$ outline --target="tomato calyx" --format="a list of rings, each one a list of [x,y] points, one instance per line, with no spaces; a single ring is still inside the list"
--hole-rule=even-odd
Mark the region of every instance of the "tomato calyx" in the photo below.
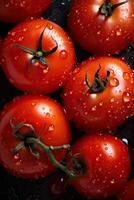
[[[86,73],[85,77],[85,81],[88,88],[88,91],[91,91],[93,93],[101,93],[106,87],[108,83],[110,74],[110,71],[107,71],[106,74],[106,79],[101,79],[99,75],[99,74],[101,67],[99,64],[99,68],[96,72],[94,76],[94,82],[91,86],[89,79],[88,73]]]
[[[48,64],[46,57],[52,54],[57,51],[58,46],[57,42],[52,38],[55,41],[56,45],[55,47],[50,50],[46,51],[44,51],[42,45],[43,35],[46,28],[42,31],[42,32],[40,36],[38,41],[38,45],[37,49],[32,49],[19,44],[17,44],[13,45],[19,48],[25,52],[33,56],[32,57],[30,60],[30,63],[33,64],[37,62],[40,62],[42,65],[47,66]]]
[[[39,147],[44,150],[44,151],[48,156],[49,159],[53,166],[54,166],[62,171],[66,174],[67,174],[69,178],[75,178],[78,176],[76,172],[74,170],[70,170],[66,164],[66,163],[63,164],[56,160],[55,156],[53,152],[53,151],[66,149],[66,150],[70,151],[70,146],[69,144],[65,144],[60,146],[48,146],[41,141],[40,139],[41,138],[36,136],[36,132],[34,128],[31,124],[22,123],[15,125],[13,123],[13,119],[10,120],[10,125],[13,133],[16,138],[20,141],[15,148],[11,149],[12,154],[15,155],[23,149],[25,148],[29,149],[31,154],[36,158],[39,159],[40,155],[39,151],[37,147]],[[23,134],[21,130],[21,128],[28,128],[29,131],[27,133]]]
[[[79,178],[79,176],[85,174],[87,170],[85,161],[84,160],[80,154],[73,154],[71,150],[71,148],[69,154],[70,154],[71,160],[70,159],[71,163],[70,161],[71,168],[73,168],[73,169]]]
[[[105,3],[103,4],[102,5],[99,9],[99,13],[106,16],[107,17],[111,16],[114,10],[118,7],[128,2],[128,0],[118,3],[114,4],[111,3],[110,0],[105,0]]]

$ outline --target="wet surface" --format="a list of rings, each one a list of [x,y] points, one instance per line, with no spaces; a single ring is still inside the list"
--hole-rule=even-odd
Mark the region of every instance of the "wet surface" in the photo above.
[[[66,191],[63,193],[59,191],[57,195],[52,193],[52,189],[51,187],[56,179],[57,173],[54,174],[47,178],[42,179],[34,181],[32,180],[24,180],[13,176],[1,167],[0,168],[0,200],[45,200],[43,199],[50,200],[84,200],[84,197],[77,193],[71,188],[67,187]],[[49,19],[55,22],[61,26],[67,31],[66,23],[66,19],[69,7],[71,0],[54,0],[51,6],[48,10],[44,15],[44,17]],[[134,119],[129,119],[123,126],[119,128],[117,135],[122,138],[129,143],[130,147],[130,151],[132,159],[132,163],[134,163],[133,148],[134,150],[134,139],[133,135],[134,131]],[[5,90],[10,91],[9,93],[5,92],[5,97],[0,103],[1,108],[5,103],[9,101],[15,96],[21,94],[21,92],[16,90],[15,88],[11,86],[4,76],[2,71],[0,71],[0,79],[2,83],[4,80]],[[134,47],[132,44],[128,49],[124,50],[120,55],[115,55],[118,57],[122,57],[130,64],[133,69],[134,67]],[[14,25],[8,24],[10,25],[0,22],[0,34],[4,38],[7,33]],[[89,57],[90,55],[76,46],[76,50],[78,61],[79,62]],[[72,132],[78,132],[77,136],[80,136],[84,133],[75,129],[72,124]],[[51,95],[52,97],[59,100],[60,92]],[[75,141],[75,136],[73,136],[73,141]],[[134,175],[131,174],[132,178]],[[110,200],[114,200],[114,198]],[[62,191],[62,186],[61,189]]]

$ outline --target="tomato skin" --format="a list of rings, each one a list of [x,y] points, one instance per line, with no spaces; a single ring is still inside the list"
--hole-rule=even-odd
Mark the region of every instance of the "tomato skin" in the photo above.
[[[27,95],[28,96],[24,96],[18,97],[6,106],[1,114],[0,127],[0,159],[2,163],[5,168],[16,176],[19,176],[25,178],[37,178],[44,177],[53,172],[55,169],[50,162],[46,153],[40,148],[37,150],[41,153],[39,158],[34,157],[30,152],[29,148],[25,148],[21,150],[14,156],[11,151],[11,150],[15,148],[20,141],[14,135],[10,125],[10,120],[13,119],[14,126],[22,122],[30,124],[34,127],[37,137],[40,137],[41,142],[42,142],[49,146],[57,146],[70,143],[70,129],[64,113],[61,107],[53,100],[47,97]],[[59,162],[64,157],[66,150],[57,150],[54,154]]]
[[[134,112],[134,75],[132,71],[126,63],[119,59],[112,57],[97,57],[99,58],[94,58],[87,60],[81,64],[80,63],[68,81],[64,89],[63,99],[64,103],[69,119],[75,122],[76,126],[83,129],[87,130],[91,129],[102,130],[114,130],[122,124],[129,117],[133,116]],[[94,81],[94,76],[100,65],[101,67],[99,75],[102,79],[106,79],[106,70],[110,71],[110,75],[109,80],[107,85],[103,91],[99,93],[90,92],[86,84],[85,77],[87,73],[91,86]]]
[[[38,0],[38,2],[35,0],[25,0],[24,2],[19,0],[15,0],[11,1],[7,0],[1,0],[0,3],[0,20],[4,22],[12,23],[16,23],[24,20],[28,17],[33,16],[39,16],[47,9],[51,2],[51,0]]]
[[[132,180],[128,182],[126,186],[125,186],[123,191],[119,194],[121,195],[118,195],[118,200],[133,200],[134,198],[134,179],[132,179]]]
[[[75,63],[75,54],[74,50],[73,45],[70,39],[63,29],[54,23],[50,21],[43,19],[38,19],[34,20],[31,20],[20,24],[15,27],[8,35],[6,39],[3,44],[2,57],[3,62],[2,65],[5,72],[8,78],[13,85],[21,90],[37,93],[41,93],[41,94],[54,92],[65,84],[65,82],[73,68]],[[35,63],[30,63],[30,60],[33,56],[25,52],[21,49],[13,45],[17,44],[25,46],[32,49],[37,49],[38,43],[39,38],[44,29],[43,39],[42,42],[43,50],[49,51],[57,45],[58,45],[58,49],[52,54],[47,56],[46,59],[48,63],[47,67],[38,61]]]
[[[88,135],[80,139],[77,143],[73,145],[72,149],[73,155],[77,155],[76,157],[82,159],[85,164],[85,174],[75,179],[70,180],[70,183],[76,190],[87,198],[99,199],[103,198],[107,198],[112,196],[118,192],[123,186],[126,182],[128,178],[130,171],[131,166],[128,148],[122,141],[113,136],[107,135],[99,135],[91,134],[93,135]]]
[[[1,52],[2,46],[2,41],[3,41],[0,35],[0,52]],[[1,53],[0,54],[0,67],[1,65]]]
[[[98,1],[94,0],[73,0],[68,19],[68,27],[74,41],[87,51],[94,54],[102,54],[100,55],[108,54],[112,54],[118,52],[123,49],[127,47],[129,43],[134,41],[134,35],[133,37],[134,27],[134,4],[133,0],[131,0],[123,5],[120,6],[114,10],[113,14],[109,17],[105,17],[104,15],[100,14],[99,13],[99,8],[106,2],[103,0]],[[112,4],[116,4],[124,1],[116,0],[112,0],[110,1]]]

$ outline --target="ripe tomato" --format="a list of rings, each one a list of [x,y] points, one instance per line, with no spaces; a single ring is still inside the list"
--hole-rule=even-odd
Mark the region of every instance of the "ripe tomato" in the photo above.
[[[1,64],[1,55],[2,43],[2,39],[0,35],[0,66]]]
[[[104,54],[113,53],[117,52],[126,47],[127,47],[130,42],[134,41],[134,1],[132,0],[127,1],[123,0],[98,0],[100,1],[92,0],[73,0],[68,20],[68,26],[74,40],[84,49],[94,54]]]
[[[3,43],[2,61],[3,69],[11,83],[19,89],[29,91],[41,93],[48,93],[53,92],[61,87],[65,82],[73,68],[75,63],[75,54],[72,42],[64,30],[54,23],[50,21],[42,19],[37,19],[25,22],[18,25],[9,33],[6,39]]]
[[[115,137],[108,135],[101,135],[97,134],[97,135],[93,134],[82,138],[72,147],[72,151],[73,155],[78,162],[80,159],[81,169],[84,169],[83,173],[78,178],[70,180],[70,183],[76,190],[87,198],[91,198],[96,199],[106,198],[110,197],[118,192],[126,182],[128,178],[130,171],[131,166],[128,148],[123,142]]]
[[[0,3],[0,20],[5,22],[14,23],[21,21],[27,18],[27,17],[34,16],[39,16],[47,9],[51,2],[51,0],[38,0],[38,2],[35,0],[27,0],[23,1],[19,0],[1,0]]]
[[[64,113],[61,107],[53,100],[47,97],[39,96],[29,95],[16,98],[13,102],[9,103],[4,109],[1,115],[0,126],[0,158],[5,168],[11,172],[15,175],[27,178],[38,178],[42,176],[44,177],[54,171],[54,167],[49,160],[47,155],[38,145],[30,146],[26,142],[28,137],[35,137],[39,138],[42,143],[49,146],[58,146],[70,143],[70,130]],[[55,150],[54,153],[57,160],[60,161],[64,157],[66,150]],[[21,149],[13,154],[13,148],[15,152],[15,148]],[[35,153],[40,155],[37,156],[39,157],[35,157]],[[22,123],[24,125],[19,125]]]
[[[76,126],[88,130],[91,129],[110,130],[114,130],[125,121],[129,117],[133,116],[134,112],[134,75],[132,71],[126,63],[119,59],[112,57],[100,57],[87,60],[78,66],[68,81],[65,87],[63,96],[65,108],[70,119],[75,122]]]
[[[134,179],[130,181],[129,181],[125,188],[124,187],[124,192],[123,190],[119,196],[118,195],[118,200],[133,200],[134,198]]]

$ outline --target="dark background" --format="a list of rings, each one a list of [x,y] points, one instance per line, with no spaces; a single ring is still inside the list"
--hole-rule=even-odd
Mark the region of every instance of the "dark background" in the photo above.
[[[57,172],[46,178],[43,178],[39,180],[24,180],[20,178],[15,177],[10,174],[1,166],[0,169],[0,200],[64,200],[84,200],[83,197],[68,186],[63,194],[56,195],[51,192],[52,188],[55,184],[54,185],[55,181],[59,175],[62,176],[59,172]],[[44,15],[44,17],[53,21],[57,23],[61,26],[67,31],[66,22],[67,16],[71,0],[53,0],[52,4],[48,10]],[[120,127],[116,134],[121,138],[126,138],[129,144],[132,161],[132,170],[133,168],[134,158],[133,153],[134,155],[134,118],[130,118],[122,127]],[[0,70],[0,86],[1,91],[0,94],[0,98],[4,96],[0,102],[0,107],[2,108],[4,104],[11,100],[13,97],[22,93],[9,84],[1,69]],[[126,50],[122,51],[120,55],[114,55],[118,57],[123,57],[129,63],[132,68],[134,68],[134,47],[132,43]],[[89,54],[81,49],[75,45],[77,57],[77,62],[80,62],[90,56]],[[5,24],[0,21],[0,34],[4,38],[8,31],[15,25],[9,24]],[[78,132],[77,133],[80,137],[83,133],[75,128],[72,124],[72,133]],[[60,101],[59,97],[60,91],[52,95],[52,97],[57,99]],[[133,178],[133,169],[130,178]],[[73,135],[73,141],[75,141],[75,137]],[[59,191],[64,189],[59,187]],[[114,198],[110,200],[114,200],[116,198],[112,197]],[[62,182],[60,185],[64,185]],[[57,186],[58,189],[58,183]]]

